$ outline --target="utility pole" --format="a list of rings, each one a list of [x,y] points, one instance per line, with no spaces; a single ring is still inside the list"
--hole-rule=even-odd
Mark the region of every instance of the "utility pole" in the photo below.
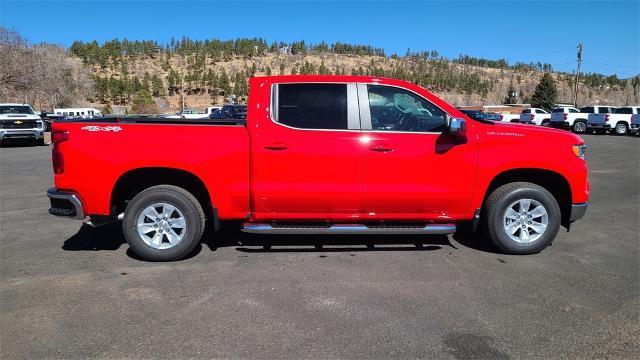
[[[577,69],[575,78],[574,91],[574,106],[577,107],[578,105],[578,89],[579,91],[578,84],[579,80],[582,57],[583,44],[579,42],[578,46],[577,61]]]
[[[184,111],[185,105],[184,85],[184,78],[182,78],[181,83],[181,99],[182,97],[181,111]]]

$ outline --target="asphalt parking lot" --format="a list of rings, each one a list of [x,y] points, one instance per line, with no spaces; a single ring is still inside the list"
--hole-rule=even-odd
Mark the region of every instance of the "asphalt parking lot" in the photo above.
[[[494,358],[630,358],[640,354],[640,209],[640,138],[586,135],[593,199],[586,216],[568,232],[561,231],[553,245],[537,256],[509,256],[496,253],[475,235],[456,235],[452,237],[304,237],[255,237],[228,230],[220,234],[206,234],[206,240],[191,258],[175,263],[150,263],[137,260],[128,249],[117,224],[94,229],[75,221],[49,216],[45,190],[53,184],[49,147],[9,147],[0,149],[0,280],[1,358],[216,358]],[[274,245],[269,251],[262,248],[264,242]],[[321,250],[314,249],[316,243],[327,245]]]

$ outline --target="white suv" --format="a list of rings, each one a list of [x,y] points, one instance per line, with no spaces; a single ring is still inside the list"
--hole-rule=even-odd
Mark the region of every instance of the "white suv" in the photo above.
[[[30,105],[26,104],[8,103],[4,103],[0,105],[0,144],[10,140],[28,140],[34,144],[40,145],[44,145],[44,124],[39,115],[36,114]]]
[[[529,124],[542,125],[547,125],[550,121],[550,114],[546,110],[539,108],[530,108],[528,109],[524,109],[520,115],[519,119],[521,123]]]

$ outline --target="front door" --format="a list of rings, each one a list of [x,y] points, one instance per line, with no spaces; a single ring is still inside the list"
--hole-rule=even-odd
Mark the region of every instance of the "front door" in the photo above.
[[[361,212],[362,200],[362,166],[364,150],[360,142],[360,135],[356,85],[327,83],[287,84],[272,85],[271,111],[262,115],[270,119],[260,119],[256,128],[252,128],[252,207],[255,220],[347,220],[355,218]]]
[[[359,84],[359,90],[364,138],[368,144],[364,157],[363,176],[363,215],[369,219],[424,220],[443,221],[465,217],[473,192],[476,177],[478,149],[477,142],[472,136],[462,139],[446,134],[447,115],[444,111],[414,92],[397,87]]]

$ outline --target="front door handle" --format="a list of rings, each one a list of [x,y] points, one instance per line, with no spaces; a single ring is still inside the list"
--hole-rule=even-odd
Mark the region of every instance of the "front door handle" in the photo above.
[[[379,152],[390,152],[394,150],[386,144],[378,144],[370,147],[371,152],[372,151]]]
[[[265,146],[264,148],[268,150],[284,150],[288,149],[288,146],[286,144],[279,142],[275,142]]]

